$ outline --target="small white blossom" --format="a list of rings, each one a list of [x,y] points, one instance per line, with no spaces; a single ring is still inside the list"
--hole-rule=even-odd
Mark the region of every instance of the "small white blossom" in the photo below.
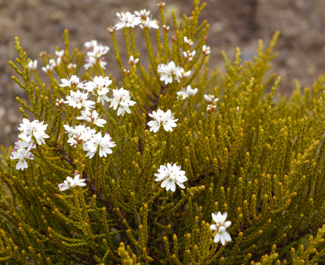
[[[176,188],[176,184],[182,189],[186,188],[185,187],[183,183],[187,181],[188,180],[186,176],[185,175],[185,171],[181,170],[181,167],[174,164],[167,163],[167,166],[162,164],[158,170],[158,173],[154,174],[155,178],[156,177],[155,181],[159,182],[160,181],[164,181],[160,184],[162,188],[166,188],[166,191],[170,190],[175,193]]]
[[[44,67],[42,67],[42,71],[48,74],[53,72],[54,68],[54,66],[50,64],[48,64]]]
[[[76,64],[69,63],[67,67],[70,71],[75,70],[77,66]]]
[[[90,50],[93,50],[98,44],[97,40],[92,40],[90,41],[85,43],[84,46]]]
[[[78,90],[75,92],[71,90],[70,91],[70,96],[67,96],[66,98],[67,100],[63,102],[74,108],[76,108],[80,109],[84,107],[85,108],[93,108],[93,105],[96,103],[91,100],[88,100],[88,93],[84,93]]]
[[[35,120],[31,122],[27,119],[23,119],[23,122],[21,123],[19,128],[18,129],[22,132],[17,136],[21,139],[25,142],[26,142],[26,146],[33,142],[33,140],[32,136],[34,136],[38,145],[40,145],[45,143],[45,139],[49,138],[49,135],[46,134],[45,131],[46,130],[48,125],[43,123],[45,121],[39,122],[39,120]]]
[[[155,111],[151,114],[148,115],[153,118],[153,120],[148,122],[148,126],[150,126],[150,133],[152,130],[155,134],[159,129],[162,124],[163,126],[165,131],[173,131],[173,127],[177,127],[176,122],[179,119],[174,119],[173,114],[172,114],[170,109],[169,109],[165,112],[160,109],[158,109],[157,112]]]
[[[117,113],[118,117],[120,115],[124,116],[125,112],[129,113],[130,114],[131,112],[129,107],[134,105],[137,103],[136,102],[131,100],[131,95],[130,97],[129,91],[122,88],[118,89],[114,89],[113,92],[113,98],[109,99],[110,101],[110,108],[111,106],[114,110],[118,109]]]
[[[205,45],[203,45],[202,50],[204,56],[206,56],[210,54],[210,47]]]
[[[183,54],[186,59],[190,62],[193,61],[194,55],[195,57],[196,52],[194,49],[191,53],[191,51],[183,51]]]
[[[141,18],[130,13],[131,12],[125,12],[127,13],[120,12],[122,13],[116,13],[117,17],[119,18],[120,22],[115,25],[116,30],[117,30],[121,29],[125,27],[130,28],[130,27],[133,28],[141,23]]]
[[[184,43],[189,46],[192,46],[193,45],[193,41],[190,39],[188,39],[185,35],[184,38]]]
[[[166,86],[168,83],[172,83],[175,79],[179,84],[181,80],[187,77],[191,74],[191,71],[185,72],[186,71],[182,68],[178,66],[177,67],[173,61],[172,61],[167,64],[159,64],[157,68],[157,70],[160,75],[160,81],[164,82]]]
[[[60,58],[64,56],[64,50],[58,50],[60,51],[55,51],[56,56]]]
[[[217,243],[220,241],[222,245],[225,245],[226,242],[230,242],[232,240],[230,234],[225,230],[231,225],[231,221],[226,221],[227,217],[227,213],[220,214],[222,213],[220,212],[216,213],[218,214],[212,213],[212,219],[214,220],[215,224],[210,225],[210,228],[213,230],[217,231],[217,233],[214,238],[214,242]]]
[[[58,107],[62,106],[64,102],[63,99],[56,99],[56,104],[55,102],[56,107]]]
[[[18,170],[22,170],[22,171],[26,168],[28,168],[28,165],[26,159],[32,160],[34,159],[32,154],[29,150],[24,148],[21,148],[17,150],[13,149],[10,155],[10,159],[14,160],[17,159],[18,159],[18,161],[16,165],[16,169]]]
[[[150,19],[152,18],[147,17],[146,19],[141,21],[140,28],[149,28],[147,29],[151,28],[158,29],[159,27],[159,22],[155,20]]]
[[[98,45],[97,46],[93,46],[95,47],[91,50],[87,52],[87,56],[89,57],[93,57],[97,59],[99,59],[103,57],[105,55],[106,55],[109,50],[109,47],[108,46]]]
[[[205,100],[209,103],[216,102],[218,102],[219,99],[217,98],[215,98],[215,96],[211,94],[205,94],[204,96]]]
[[[86,64],[84,66],[86,70],[93,67],[98,63],[99,63],[99,66],[104,70],[107,63],[103,60],[105,60],[104,56],[106,55],[109,50],[109,47],[107,46],[102,45],[102,44],[97,42],[96,40],[92,40],[92,41],[87,42],[84,44],[86,48],[88,48],[87,56],[86,56],[85,60]]]
[[[80,174],[75,173],[75,175],[73,179],[72,178],[68,176],[64,182],[58,185],[60,191],[64,191],[71,188],[78,186],[86,186],[85,179],[81,179],[80,176]]]
[[[150,11],[149,11],[145,9],[138,11],[136,11],[134,12],[135,16],[136,16],[142,19],[142,20],[146,20],[146,17],[147,19],[150,15]]]
[[[49,65],[53,66],[55,68],[59,67],[61,63],[61,58],[59,58],[61,57],[57,58],[57,60],[51,59],[49,61]]]
[[[99,156],[102,157],[107,157],[107,154],[111,154],[112,152],[111,148],[115,147],[116,145],[108,133],[105,133],[105,135],[103,138],[100,132],[98,133],[93,135],[85,144],[83,149],[88,152],[85,157],[93,158],[98,149],[99,151]]]
[[[36,70],[37,68],[38,63],[37,60],[30,60],[30,62],[28,64],[29,70],[32,71]]]
[[[64,128],[68,134],[69,139],[68,140],[67,142],[71,145],[69,146],[76,146],[80,144],[84,144],[82,145],[85,146],[85,143],[92,138],[92,137],[96,132],[96,130],[89,127],[87,127],[83,125],[78,125],[74,127],[72,127],[68,125],[64,125]]]
[[[89,92],[93,92],[92,93],[96,98],[97,96],[97,103],[100,103],[101,101],[102,105],[104,105],[104,101],[109,102],[109,97],[108,99],[107,95],[110,89],[109,90],[109,86],[112,84],[112,80],[109,79],[109,77],[97,76],[95,76],[92,81],[87,82],[83,83],[83,89],[85,89]]]
[[[197,95],[195,94],[199,91],[198,90],[197,88],[194,89],[193,90],[189,84],[186,88],[182,88],[182,90],[177,92],[178,98],[182,95],[182,99],[184,100],[186,98],[190,96],[192,96]]]
[[[212,104],[210,104],[206,107],[208,108],[206,109],[209,114],[213,113],[216,109],[216,106]]]
[[[81,111],[81,116],[80,116],[75,119],[80,120],[84,120],[90,123],[92,123],[100,127],[102,127],[107,123],[106,120],[100,118],[99,115],[96,110],[92,111],[88,108],[85,108],[87,109]]]
[[[135,65],[139,62],[139,58],[134,59],[133,55],[131,55],[129,59],[129,64],[131,65]]]
[[[69,87],[73,89],[74,88],[78,87],[79,83],[80,85],[79,77],[75,76],[77,75],[73,75],[69,78],[71,79],[61,79],[62,84],[60,84],[60,87]]]

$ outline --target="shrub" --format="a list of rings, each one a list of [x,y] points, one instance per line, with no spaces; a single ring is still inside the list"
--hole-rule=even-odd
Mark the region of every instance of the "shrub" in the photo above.
[[[209,24],[199,20],[199,14],[205,5],[195,0],[193,13],[178,22],[173,12],[173,26],[166,26],[163,2],[159,4],[161,14],[159,26],[146,12],[117,14],[121,22],[109,29],[121,74],[118,79],[106,74],[106,62],[103,58],[110,48],[94,41],[86,43],[87,53],[69,50],[68,31],[65,32],[65,49],[57,49],[55,56],[41,53],[47,78],[44,84],[37,73],[37,62],[30,60],[22,49],[18,37],[15,42],[20,58],[10,63],[18,75],[12,79],[29,95],[29,104],[17,97],[22,106],[20,110],[24,119],[19,128],[18,140],[12,150],[4,151],[0,173],[1,214],[0,231],[1,261],[5,264],[243,264],[315,264],[324,262],[325,210],[324,146],[325,114],[324,74],[311,88],[300,89],[298,81],[295,90],[288,99],[275,93],[281,78],[268,74],[275,55],[273,48],[279,35],[277,32],[266,49],[261,41],[254,61],[241,63],[239,48],[232,64],[224,54],[226,74],[208,67],[210,49],[205,44]],[[133,31],[143,31],[148,54],[139,56]],[[123,63],[115,36],[124,32],[129,65]],[[148,66],[140,61],[148,56]]]

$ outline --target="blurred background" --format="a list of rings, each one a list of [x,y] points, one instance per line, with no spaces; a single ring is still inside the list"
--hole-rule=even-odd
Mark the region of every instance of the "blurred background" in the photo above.
[[[211,47],[211,65],[219,67],[223,72],[223,62],[220,54],[221,50],[225,50],[229,58],[233,59],[235,47],[240,46],[244,60],[251,60],[255,54],[259,38],[267,43],[276,30],[280,30],[281,34],[276,50],[280,53],[274,64],[274,71],[281,76],[280,91],[289,94],[295,86],[293,81],[296,77],[303,87],[312,85],[320,75],[325,73],[325,0],[206,0],[208,6],[202,11],[201,19],[207,19],[210,25],[207,42]],[[154,18],[160,19],[157,4],[161,1],[148,0],[4,0],[0,0],[0,145],[11,146],[16,137],[18,124],[22,121],[18,105],[15,100],[16,95],[25,98],[25,92],[10,79],[14,72],[8,64],[8,60],[14,60],[17,54],[14,48],[14,37],[19,36],[23,47],[29,57],[39,61],[38,70],[43,66],[39,56],[40,50],[53,54],[56,46],[63,48],[63,31],[66,27],[70,32],[70,47],[84,50],[83,45],[85,41],[96,39],[111,47],[110,55],[108,61],[107,73],[114,73],[115,63],[111,39],[106,29],[117,22],[116,12],[133,11],[143,9],[150,10]],[[174,9],[179,18],[183,12],[189,15],[192,9],[192,0],[165,0],[168,12]],[[138,40],[137,45],[144,44],[144,40]],[[110,69],[110,61],[114,62]],[[142,38],[140,33],[136,38]]]

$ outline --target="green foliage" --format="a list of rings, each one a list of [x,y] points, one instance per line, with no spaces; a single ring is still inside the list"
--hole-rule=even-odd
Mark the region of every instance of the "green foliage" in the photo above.
[[[18,75],[12,79],[29,95],[29,104],[17,97],[22,106],[22,117],[41,120],[48,124],[46,145],[39,145],[32,151],[35,158],[24,171],[15,169],[15,161],[10,160],[10,152],[3,151],[0,170],[0,261],[6,264],[233,264],[322,264],[325,253],[325,184],[324,169],[325,94],[324,90],[325,74],[312,87],[301,90],[298,82],[295,90],[288,99],[275,93],[281,78],[267,74],[276,55],[273,49],[279,34],[275,35],[266,49],[261,40],[254,62],[242,62],[239,47],[233,64],[224,54],[226,73],[222,75],[218,70],[210,71],[208,64],[209,57],[201,53],[209,25],[199,20],[199,14],[204,6],[194,0],[194,10],[189,18],[185,14],[180,22],[173,13],[173,30],[162,29],[165,24],[164,4],[159,4],[161,15],[161,25],[154,36],[147,28],[143,30],[150,65],[141,64],[131,65],[129,71],[124,67],[115,35],[120,32],[109,28],[122,78],[113,81],[112,88],[123,87],[129,90],[136,104],[128,115],[117,116],[115,111],[102,104],[96,104],[96,110],[108,121],[102,131],[108,131],[116,143],[113,153],[105,157],[95,156],[90,159],[82,149],[69,146],[63,124],[78,125],[76,110],[65,105],[56,107],[56,100],[68,96],[70,87],[59,87],[60,79],[80,72],[84,54],[76,49],[70,54],[67,31],[65,35],[65,46],[62,64],[49,74],[45,84],[35,70],[32,75],[28,67],[29,60],[16,37],[16,49],[21,57],[10,63]],[[176,163],[184,169],[188,179],[183,190],[177,188],[174,193],[161,188],[154,175],[161,164]],[[211,212],[227,212],[232,224],[228,230],[233,240],[224,246],[213,241],[214,230],[210,230]],[[171,109],[178,121],[171,133],[161,129],[156,133],[150,132],[147,123],[150,119],[148,114],[159,107],[163,110]],[[160,81],[157,66],[171,60],[193,74],[189,78],[166,85]],[[78,170],[88,185],[61,192],[56,186]],[[128,56],[140,57],[132,28],[124,28]],[[196,53],[193,61],[186,61],[182,55],[185,45],[184,36],[193,40]],[[177,99],[176,92],[189,84],[199,89],[197,94],[184,100]],[[84,72],[82,79],[88,80],[97,75],[107,76],[98,64]],[[207,110],[207,103],[203,98],[203,94],[214,94],[220,100]],[[68,70],[69,63],[77,64],[76,70]],[[51,56],[43,53],[43,59],[46,64]]]

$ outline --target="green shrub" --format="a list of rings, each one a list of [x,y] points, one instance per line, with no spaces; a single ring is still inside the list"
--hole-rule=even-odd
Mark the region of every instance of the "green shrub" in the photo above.
[[[70,54],[67,31],[65,34],[65,48],[54,56],[42,54],[48,78],[44,84],[38,76],[35,63],[29,60],[16,37],[16,48],[20,56],[16,63],[10,62],[18,75],[13,80],[28,93],[29,104],[17,97],[24,118],[14,150],[3,150],[0,171],[0,210],[0,260],[5,264],[246,264],[320,264],[324,261],[325,213],[324,142],[325,120],[325,74],[311,87],[301,91],[298,81],[295,90],[288,99],[275,92],[281,79],[274,74],[268,75],[274,57],[273,48],[279,35],[277,32],[266,49],[261,41],[254,61],[241,63],[240,49],[236,50],[236,60],[231,64],[224,54],[226,74],[208,68],[209,48],[205,46],[208,24],[199,20],[199,14],[205,5],[195,0],[193,13],[179,21],[173,13],[173,26],[167,27],[163,3],[158,4],[161,12],[160,27],[155,21],[139,22],[147,16],[143,11],[141,19],[129,14],[120,14],[120,18],[134,19],[133,23],[143,25],[134,29],[121,24],[109,28],[121,74],[118,80],[106,74],[104,57],[109,48],[94,42],[87,43],[88,51],[86,55],[76,49]],[[123,63],[115,36],[123,31],[125,36],[129,65]],[[147,54],[140,55],[135,44],[134,30],[144,33]],[[149,67],[136,59],[148,56]],[[84,58],[87,58],[86,71],[82,71]],[[211,213],[220,212],[212,219]]]

